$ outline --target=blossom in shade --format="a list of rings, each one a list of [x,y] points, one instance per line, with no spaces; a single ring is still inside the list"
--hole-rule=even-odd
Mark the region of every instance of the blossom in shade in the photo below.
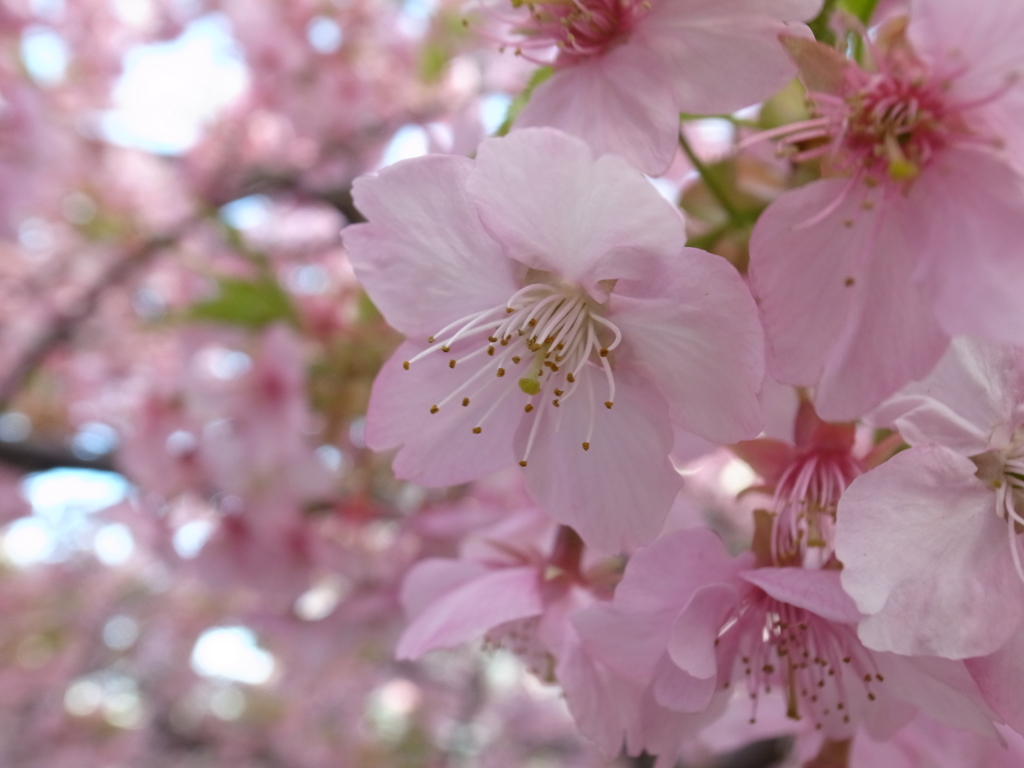
[[[539,678],[553,682],[556,665],[571,632],[567,618],[575,611],[593,602],[602,590],[603,570],[599,564],[590,569],[583,564],[583,544],[576,533],[565,526],[557,528],[541,511],[527,507],[466,541],[458,559],[431,558],[420,561],[409,571],[402,589],[402,604],[411,622],[397,644],[397,658],[417,658],[432,649],[453,647],[483,635],[491,645],[504,647],[518,654]]]
[[[798,411],[794,431],[794,445],[774,438],[761,438],[732,445],[733,452],[751,466],[764,481],[764,486],[752,490],[762,490],[772,494],[770,509],[772,520],[771,553],[773,562],[794,565],[804,564],[808,553],[815,553],[814,560],[819,564],[827,564],[833,555],[835,517],[838,499],[852,479],[864,471],[865,463],[853,454],[855,427],[852,423],[830,424],[819,419],[810,401],[802,400]]]
[[[1024,264],[1017,255],[1024,232],[1024,181],[1019,170],[1024,144],[1024,6],[992,0],[969,6],[950,0],[916,0],[910,4],[910,21],[901,15],[885,23],[870,46],[874,68],[864,69],[828,47],[800,38],[786,37],[814,106],[814,118],[779,130],[794,160],[820,158],[825,178],[782,195],[761,216],[752,235],[750,276],[766,327],[770,372],[782,382],[815,388],[815,406],[824,418],[835,421],[856,419],[904,384],[925,375],[937,363],[953,334],[973,334],[1008,343],[1024,335],[1024,319],[1018,299],[1024,287]]]
[[[367,417],[366,440],[374,450],[399,449],[393,465],[398,476],[429,486],[462,483],[517,462],[524,469],[530,494],[558,521],[576,528],[587,544],[607,552],[646,543],[656,535],[681,483],[667,457],[673,444],[673,426],[725,443],[757,434],[762,420],[756,393],[763,376],[762,338],[752,298],[738,273],[719,257],[686,247],[682,216],[659,196],[639,172],[614,155],[595,156],[584,142],[551,129],[535,129],[482,143],[475,161],[451,156],[430,156],[401,163],[355,183],[355,201],[370,222],[345,229],[345,242],[360,281],[390,323],[409,337],[376,378]]]
[[[772,494],[767,510],[771,522],[770,559],[775,565],[815,567],[834,567],[835,523],[838,501],[852,480],[883,461],[903,444],[899,434],[890,435],[869,449],[856,445],[857,432],[855,423],[828,423],[819,418],[810,401],[801,397],[792,428],[793,444],[769,436],[733,444],[731,451],[750,465],[764,483],[748,490]]]
[[[796,32],[806,26],[786,23],[811,19],[821,7],[821,0],[581,0],[570,3],[557,0],[528,0],[512,4],[526,7],[514,21],[515,40],[510,42],[520,54],[534,58],[554,48],[553,75],[536,88],[516,122],[517,127],[554,126],[585,139],[599,152],[615,152],[626,157],[646,173],[657,175],[666,172],[676,152],[680,112],[699,114],[725,114],[767,98],[793,78],[795,70],[776,39],[782,31]]]
[[[850,739],[861,727],[878,738],[887,738],[912,719],[917,708],[946,723],[992,735],[991,717],[963,663],[939,658],[907,658],[868,650],[857,638],[858,610],[841,588],[838,570],[760,566],[764,553],[730,556],[713,532],[691,529],[667,535],[633,554],[611,604],[598,603],[579,613],[574,620],[585,648],[621,676],[645,684],[649,695],[661,707],[685,714],[719,710],[732,700],[735,688],[744,693],[751,721],[756,721],[762,695],[773,705],[781,698],[788,718],[807,721],[830,740]]]
[[[858,633],[869,647],[901,653],[963,658],[990,655],[1019,635],[1024,613],[1024,575],[1019,534],[1024,518],[1024,356],[1024,350],[958,338],[934,372],[922,382],[909,385],[882,407],[877,418],[894,424],[912,447],[854,481],[838,504],[837,553],[844,564],[842,584],[866,616]]]

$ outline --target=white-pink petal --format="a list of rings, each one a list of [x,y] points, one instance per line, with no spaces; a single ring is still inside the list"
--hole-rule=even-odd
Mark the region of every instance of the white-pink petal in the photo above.
[[[583,139],[599,154],[610,153],[621,155],[646,174],[656,176],[666,172],[676,154],[679,128],[678,110],[671,80],[658,58],[641,46],[620,45],[608,53],[559,70],[536,89],[515,122],[516,128],[551,126]]]
[[[389,324],[408,336],[425,338],[448,324],[470,313],[502,304],[521,286],[522,267],[506,258],[501,247],[484,229],[465,190],[465,181],[473,166],[472,160],[453,156],[429,156],[399,163],[374,175],[359,177],[352,186],[355,204],[370,222],[346,227],[342,238],[358,279]]]
[[[586,142],[550,128],[526,129],[480,144],[475,167],[467,180],[467,188],[488,231],[502,244],[508,256],[530,267],[559,275],[567,283],[584,287],[595,299],[604,300],[607,292],[596,283],[603,280],[640,278],[649,270],[649,260],[676,255],[686,237],[681,213],[662,198],[640,172],[619,156],[610,155],[596,156]]]
[[[490,385],[485,396],[472,398],[469,407],[462,407],[462,392],[431,414],[432,406],[441,403],[480,369],[469,363],[451,369],[448,364],[463,348],[455,345],[450,355],[435,353],[412,363],[408,371],[402,366],[421,349],[422,345],[406,341],[387,361],[375,380],[368,408],[365,437],[369,447],[378,451],[400,448],[392,465],[398,477],[430,486],[452,485],[469,481],[511,465],[516,461],[512,442],[522,414],[522,406],[517,400],[518,388],[511,378],[495,381],[492,374],[484,373],[476,386]],[[481,434],[473,434],[472,429],[492,409],[503,388],[516,388],[484,421]],[[472,396],[476,387],[465,390]]]
[[[797,30],[784,24],[782,20],[807,19],[813,16],[818,3],[735,0],[660,0],[652,3],[651,13],[638,23],[632,40],[656,53],[672,75],[679,111],[697,114],[724,114],[766,99],[795,77],[797,70],[777,40],[780,32]]]
[[[395,655],[401,659],[414,659],[433,649],[453,647],[478,637],[495,627],[507,622],[539,615],[544,608],[539,587],[540,575],[534,566],[492,570],[449,591],[419,613],[406,629],[399,641]]]
[[[976,466],[968,459],[939,446],[918,446],[903,452],[853,482],[839,501],[835,551],[844,565],[841,583],[867,617],[860,626],[859,635],[868,648],[910,655],[929,655],[955,659],[989,654],[1003,645],[1024,619],[1024,589],[1011,558],[1005,521],[997,516],[995,492],[975,476]]]
[[[757,436],[763,425],[758,392],[764,377],[763,334],[750,291],[735,269],[722,258],[694,248],[685,248],[642,281],[621,281],[611,299],[609,316],[618,326],[637,364],[651,377],[668,400],[673,419],[680,428],[719,443],[729,443]]]
[[[589,546],[608,555],[646,544],[656,537],[683,482],[667,458],[673,443],[673,432],[665,417],[668,410],[663,398],[650,384],[624,371],[616,371],[614,406],[610,410],[603,405],[609,394],[603,372],[591,364],[579,376],[577,392],[556,408],[545,401],[523,419],[516,437],[517,455],[527,455],[526,480],[531,494],[554,519],[575,529]],[[584,451],[583,442],[589,442],[589,449]]]

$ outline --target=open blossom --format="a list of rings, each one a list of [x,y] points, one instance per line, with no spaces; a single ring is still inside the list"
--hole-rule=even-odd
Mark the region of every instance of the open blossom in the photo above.
[[[866,649],[857,638],[858,610],[842,589],[838,570],[760,566],[752,552],[732,558],[715,535],[704,529],[674,532],[633,554],[611,604],[598,603],[579,613],[574,620],[585,648],[621,676],[645,685],[651,704],[679,713],[719,712],[732,701],[735,688],[744,692],[750,721],[756,721],[762,696],[768,705],[778,706],[779,693],[788,718],[807,721],[828,739],[846,740],[863,728],[878,738],[887,738],[912,719],[917,707],[948,724],[992,734],[991,722],[974,683],[962,663],[936,658],[903,658]],[[665,747],[647,743],[648,750]]]
[[[556,520],[576,528],[588,544],[609,552],[643,543],[655,537],[681,483],[669,460],[674,424],[712,440],[729,441],[754,435],[760,427],[761,336],[752,299],[738,274],[723,259],[684,246],[683,218],[627,162],[610,154],[596,158],[584,142],[549,129],[535,129],[482,143],[476,159],[430,156],[405,162],[356,182],[355,201],[370,222],[345,229],[345,242],[360,281],[391,324],[411,338],[400,347],[376,380],[367,417],[366,439],[374,450],[400,449],[393,464],[398,476],[428,485],[456,485],[518,462],[533,496]]]
[[[515,26],[519,35],[514,44],[520,53],[555,48],[554,74],[536,89],[516,122],[517,127],[554,126],[585,139],[599,152],[614,152],[625,156],[647,174],[665,173],[676,152],[680,112],[699,114],[725,114],[765,99],[787,83],[796,72],[776,40],[780,32],[797,29],[785,23],[811,19],[821,7],[820,0],[587,0],[569,3],[558,0],[525,0],[525,17]]]
[[[908,386],[879,411],[880,419],[893,421],[911,447],[853,482],[838,505],[837,552],[844,565],[842,584],[868,617],[860,624],[860,636],[869,647],[909,654],[932,654],[956,659],[992,654],[1020,635],[1024,614],[1024,573],[1019,532],[1024,521],[1024,358],[1024,350],[958,339],[933,373],[922,382]]]
[[[864,69],[821,44],[788,37],[814,107],[814,119],[784,129],[795,160],[821,158],[825,178],[782,195],[758,220],[751,241],[751,281],[760,304],[769,346],[769,369],[781,382],[814,387],[818,413],[828,420],[854,420],[909,381],[925,376],[942,355],[952,334],[969,333],[1008,343],[1024,335],[1024,317],[1018,301],[1024,286],[1024,262],[1017,256],[1024,233],[1024,180],[1019,169],[1024,147],[1024,7],[994,0],[971,6],[951,0],[914,0],[908,22],[901,16],[882,27],[870,48],[875,67]]]

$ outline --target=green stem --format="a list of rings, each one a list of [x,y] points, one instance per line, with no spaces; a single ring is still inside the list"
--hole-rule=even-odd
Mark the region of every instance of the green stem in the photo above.
[[[684,133],[681,129],[678,136],[680,146],[694,167],[702,178],[708,190],[716,199],[732,221],[737,222],[741,221],[742,217],[727,195],[725,191],[709,171],[707,167],[697,156],[685,137]]]

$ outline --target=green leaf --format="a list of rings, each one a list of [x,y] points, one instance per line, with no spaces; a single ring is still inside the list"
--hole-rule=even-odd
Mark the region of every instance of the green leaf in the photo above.
[[[297,319],[295,308],[287,295],[276,281],[266,276],[254,281],[224,277],[217,280],[219,292],[215,298],[195,304],[184,312],[184,319],[188,321],[235,325],[258,329],[279,321],[295,324]]]
[[[440,80],[450,60],[450,52],[447,46],[436,43],[427,43],[422,47],[420,58],[420,74],[425,83],[435,83]]]
[[[505,118],[503,122],[496,132],[496,136],[504,136],[509,132],[514,121],[529,101],[535,89],[553,75],[554,69],[550,66],[544,66],[537,69],[533,74],[524,90],[512,100]]]
[[[839,0],[839,6],[859,19],[864,25],[868,25],[877,5],[878,0]]]

